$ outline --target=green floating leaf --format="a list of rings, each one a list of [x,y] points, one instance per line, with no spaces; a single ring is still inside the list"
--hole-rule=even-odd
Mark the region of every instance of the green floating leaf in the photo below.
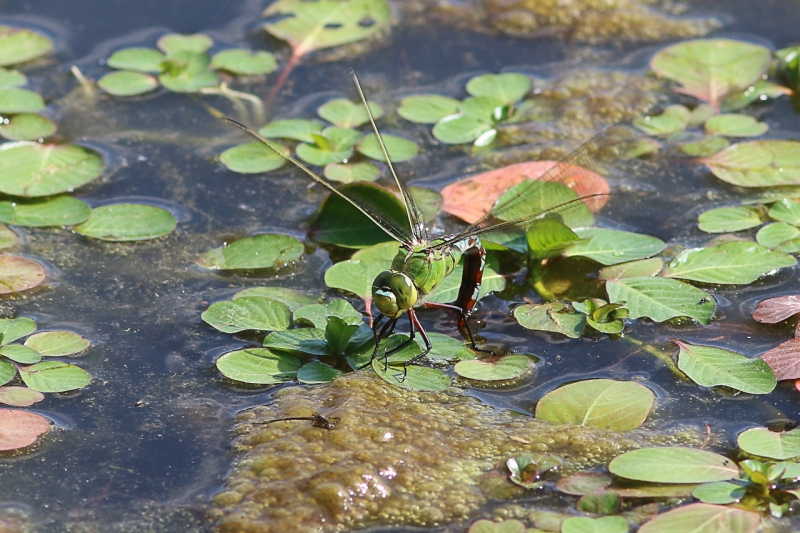
[[[639,427],[645,420],[652,409],[655,397],[652,391],[642,384],[604,379],[592,379],[569,384],[548,393],[536,405],[535,417],[553,422],[578,424],[620,431],[628,431]]]
[[[78,354],[86,349],[90,346],[91,342],[75,332],[67,331],[46,331],[31,335],[26,340],[24,345],[36,351],[45,357],[66,356],[70,356]]]
[[[343,164],[337,163],[331,163],[325,166],[324,171],[325,177],[332,181],[344,183],[349,183],[362,181],[371,182],[377,180],[380,175],[380,171],[374,164],[365,162]]]
[[[165,209],[158,207],[140,204],[110,204],[93,209],[87,221],[75,226],[74,231],[85,236],[107,241],[114,241],[119,242],[145,240],[161,237],[170,233],[176,228],[177,221],[173,215]]]
[[[42,97],[37,93],[25,89],[17,88],[8,88],[6,89],[0,89],[0,113],[31,113],[40,111],[45,108],[45,103]]]
[[[679,347],[678,368],[697,384],[707,387],[724,386],[752,394],[766,394],[772,391],[777,385],[777,381],[771,368],[760,358],[748,358],[735,352],[708,346],[693,345],[688,343],[672,340]]]
[[[784,198],[774,203],[767,214],[773,219],[795,225],[800,225],[800,202],[794,199]]]
[[[13,202],[0,202],[0,221],[10,224],[32,227],[68,226],[80,223],[88,219],[91,212],[90,207],[84,202],[71,196],[57,196],[44,199]]]
[[[44,394],[25,387],[7,386],[9,387],[0,387],[0,404],[10,405],[17,407],[26,407],[31,405],[44,399]]]
[[[317,111],[320,117],[337,126],[343,128],[355,128],[360,126],[369,122],[369,116],[361,103],[354,103],[345,99],[336,99],[328,102],[321,106]],[[372,115],[375,121],[383,115],[383,109],[377,104],[373,103],[369,103],[369,107]]]
[[[499,522],[494,522],[487,520],[479,520],[471,524],[467,533],[525,533],[526,529],[523,523],[517,520],[510,519]]]
[[[683,447],[660,447],[639,449],[624,453],[611,461],[608,466],[609,471],[615,475],[632,480],[661,483],[700,483],[731,480],[738,477],[739,469],[736,463],[726,457],[707,451]]]
[[[224,270],[237,269],[249,269],[270,268],[294,261],[302,255],[303,251],[302,243],[290,236],[273,234],[260,234],[240,239],[221,247],[212,249],[201,256],[197,263],[203,268]]]
[[[301,383],[314,384],[330,382],[343,373],[342,371],[333,368],[319,361],[313,361],[301,367],[297,373],[297,378]]]
[[[793,225],[782,222],[776,222],[763,227],[756,233],[756,240],[759,244],[768,248],[775,248],[797,238],[800,234],[800,228]]]
[[[514,316],[520,325],[528,329],[540,331],[548,331],[562,334],[572,338],[581,338],[586,322],[586,315],[577,312],[562,302],[552,302],[538,305],[525,304],[514,309]]]
[[[455,365],[454,370],[460,377],[478,381],[502,381],[515,379],[526,373],[531,366],[531,362],[530,358],[524,355],[511,355],[502,357],[491,357],[478,360],[473,360],[461,361]]]
[[[691,117],[690,111],[684,106],[680,105],[673,105],[667,107],[660,115],[648,116],[641,118],[634,119],[633,124],[636,128],[650,135],[657,136],[667,136],[684,130],[687,126]]]
[[[184,50],[170,55],[162,64],[162,73],[159,77],[159,82],[170,91],[182,93],[194,93],[203,88],[215,85],[218,81],[217,74],[209,69],[211,60],[209,56],[203,53],[193,52]]]
[[[685,143],[680,145],[680,149],[685,153],[692,156],[706,158],[710,157],[731,145],[729,141],[723,137],[707,136],[696,142]]]
[[[159,87],[159,81],[154,76],[140,72],[126,71],[119,71],[104,75],[97,83],[100,88],[111,95],[121,97],[136,96],[150,92]]]
[[[599,228],[584,228],[576,230],[577,235],[586,240],[573,244],[563,254],[568,257],[582,256],[592,259],[604,265],[612,265],[652,256],[662,251],[666,246],[664,242],[654,237],[635,233]]]
[[[440,141],[449,144],[459,144],[470,143],[474,141],[484,134],[494,129],[491,125],[484,121],[479,120],[470,116],[456,114],[445,117],[436,123],[432,131],[433,136]]]
[[[251,142],[245,144],[233,147],[224,151],[220,156],[220,161],[231,171],[244,174],[250,174],[261,173],[271,171],[281,167],[285,163],[285,159],[279,156],[259,142]],[[289,150],[282,145],[275,143],[285,154],[289,155]]]
[[[736,241],[702,249],[684,250],[674,259],[663,273],[664,277],[677,278],[709,283],[728,284],[745,284],[750,283],[767,273],[781,268],[794,266],[797,262],[795,258],[785,253],[770,250],[760,244],[742,241]]]
[[[716,177],[730,184],[745,187],[761,187],[791,185],[800,184],[800,142],[791,140],[763,140],[738,143],[702,160]]]
[[[709,324],[716,308],[716,302],[713,297],[704,291],[679,281],[661,277],[634,277],[608,281],[605,286],[611,303],[622,303],[629,312],[632,319],[647,317],[659,323],[676,317],[687,317],[692,318],[701,324]]]
[[[0,409],[0,452],[20,449],[31,445],[35,443],[39,437],[47,433],[50,429],[50,421],[46,418],[38,414],[22,410]]]
[[[173,56],[182,52],[204,53],[213,45],[213,40],[205,34],[193,34],[189,35],[175,34],[167,34],[158,39],[157,44],[158,48],[167,54]]]
[[[418,151],[418,147],[414,142],[398,137],[386,134],[382,134],[381,137],[385,145],[390,160],[394,163],[406,161],[414,157]],[[356,146],[357,151],[366,156],[379,161],[385,161],[385,156],[377,140],[377,136],[373,133],[365,136],[360,139]]]
[[[352,148],[361,135],[360,132],[346,128],[332,127],[328,127],[319,134],[312,134],[316,144],[314,145],[303,143],[297,146],[296,151],[298,157],[308,163],[320,166],[324,166],[330,163],[335,163],[342,162],[348,159],[352,156],[353,152]]]
[[[692,491],[692,496],[704,503],[715,504],[726,504],[738,502],[746,495],[747,489],[737,484],[726,481],[707,483],[701,485]]]
[[[401,104],[397,111],[400,116],[405,119],[416,123],[433,124],[445,117],[456,113],[457,112],[461,102],[452,98],[436,95],[421,95],[407,97],[401,100]]]
[[[24,257],[7,254],[0,254],[0,294],[7,294],[24,291],[35,287],[44,281],[46,275],[44,267],[37,262]]]
[[[315,120],[295,119],[288,119],[284,120],[276,120],[269,123],[259,130],[259,134],[267,138],[284,138],[296,140],[307,143],[314,143],[315,140],[312,134],[318,134],[322,132],[324,125],[320,122]]]
[[[283,287],[254,287],[237,292],[233,297],[234,300],[244,297],[256,296],[265,297],[282,302],[286,305],[293,311],[303,306],[314,304],[318,302],[317,298],[310,297],[298,291]]]
[[[526,239],[528,246],[529,256],[536,261],[541,261],[559,256],[565,251],[565,249],[581,240],[579,236],[566,225],[559,220],[550,218],[535,221],[528,229],[526,233]]]
[[[706,121],[705,128],[706,133],[710,135],[719,135],[733,137],[754,137],[764,134],[769,128],[767,124],[762,122],[758,122],[755,118],[747,115],[737,114],[723,114],[713,116]]]
[[[381,379],[393,385],[408,389],[420,391],[430,391],[434,392],[447,390],[450,386],[450,377],[440,370],[416,365],[411,365],[407,367],[390,365],[386,371],[384,371],[384,363],[376,358],[372,363],[372,368]]]
[[[0,347],[0,355],[18,363],[25,364],[30,364],[39,362],[42,358],[42,355],[33,349],[23,345],[15,344],[7,344]]]
[[[10,361],[0,360],[0,385],[7,383],[16,376],[17,372],[16,366],[12,363]]]
[[[211,64],[212,68],[223,70],[240,75],[258,75],[271,73],[277,69],[277,63],[273,54],[265,51],[254,51],[243,49],[229,49],[217,53],[212,57]]]
[[[0,250],[11,248],[19,244],[19,240],[18,235],[6,226],[0,224]]]
[[[63,392],[83,388],[91,382],[91,375],[76,365],[55,361],[47,361],[19,369],[20,376],[25,384],[32,389],[45,393],[52,393]]]
[[[663,267],[663,260],[659,258],[652,258],[623,263],[602,268],[599,273],[599,279],[608,280],[617,280],[625,278],[640,277],[648,277],[657,275]]]
[[[702,503],[695,503],[672,510],[657,516],[639,528],[638,533],[755,533],[759,526],[761,519],[759,512],[750,511],[735,507],[722,506]]]
[[[0,334],[2,337],[0,340],[2,344],[7,344],[26,336],[27,336],[35,332],[37,328],[35,321],[27,317],[18,317],[20,318],[8,319],[0,319]]]
[[[478,97],[484,96],[494,98],[499,100],[504,104],[514,104],[523,98],[531,88],[532,82],[531,78],[525,75],[516,73],[502,73],[500,74],[489,74],[477,76],[470,79],[466,85],[467,92],[473,96]]]
[[[16,70],[11,70],[3,68],[0,68],[0,88],[11,88],[24,86],[27,82],[27,77],[22,73]]]
[[[298,370],[301,366],[301,361],[295,356],[283,353],[279,354],[264,348],[250,348],[227,353],[217,359],[216,366],[221,373],[230,379],[244,383],[261,384],[274,384],[292,380],[296,377]]]
[[[743,42],[724,39],[705,39],[679,43],[661,50],[651,59],[650,66],[657,74],[682,84],[678,92],[691,95],[716,107],[728,94],[751,85],[756,82],[769,67],[771,62],[771,51],[765,47]]]
[[[630,530],[628,524],[624,517],[620,516],[606,516],[598,518],[578,517],[568,517],[562,524],[561,533],[626,533]]]
[[[52,42],[46,37],[32,30],[27,29],[15,28],[7,26],[0,26],[0,66],[12,65],[38,58],[49,52],[53,46]]]
[[[231,301],[223,301],[212,304],[201,316],[202,320],[217,329],[226,333],[234,333],[246,330],[273,331],[287,329],[290,324],[290,310],[286,305],[279,301],[264,297],[253,296],[249,297],[241,297]]]
[[[326,285],[332,288],[340,289],[355,294],[364,300],[371,299],[371,292],[372,284],[379,273],[387,268],[391,261],[398,251],[398,244],[394,241],[379,244],[356,252],[350,260],[340,262],[334,265],[327,270],[324,277]]]
[[[56,129],[55,123],[48,118],[35,113],[20,113],[7,118],[5,122],[0,124],[0,134],[5,138],[13,141],[24,140],[31,140],[44,139],[51,136],[55,133]]]
[[[738,446],[744,451],[750,454],[773,459],[782,460],[791,459],[800,456],[800,429],[796,429],[785,432],[776,433],[764,428],[751,428],[739,434],[737,441]]]
[[[293,50],[293,56],[300,57],[313,51],[362,40],[379,31],[387,25],[391,17],[391,10],[386,0],[278,0],[270,5],[264,12],[265,17],[277,16],[276,21],[264,23],[264,28],[268,33],[289,43]]]
[[[305,323],[321,329],[326,328],[328,317],[336,317],[341,319],[347,324],[354,325],[352,324],[360,325],[363,320],[362,314],[353,307],[350,303],[343,299],[337,298],[324,305],[320,304],[311,304],[298,309],[294,313],[294,322],[300,324]]]
[[[747,229],[759,226],[763,223],[763,212],[761,208],[750,206],[736,206],[719,208],[706,211],[698,217],[698,226],[700,230],[710,233],[721,233],[741,231]]]
[[[286,351],[303,355],[326,356],[330,355],[324,329],[314,328],[301,328],[299,329],[290,329],[272,332],[265,337],[263,345],[268,348],[276,350]]]
[[[462,283],[463,269],[463,264],[459,263],[450,275],[447,276],[426,298],[426,302],[439,303],[448,303],[456,300]],[[506,285],[506,280],[504,276],[500,274],[490,267],[485,267],[479,293],[477,299],[479,300],[489,293],[503,290]]]
[[[732,111],[742,109],[755,102],[764,102],[769,99],[777,98],[780,96],[793,94],[790,88],[785,86],[768,81],[762,78],[755,83],[742,90],[740,90],[729,95],[723,100],[721,107],[722,111]],[[775,55],[778,55],[776,51]]]
[[[157,74],[161,72],[161,63],[166,57],[163,53],[158,50],[152,48],[138,47],[132,47],[119,50],[115,52],[107,59],[107,66],[117,69],[145,73],[155,73]]]
[[[69,192],[91,181],[100,175],[104,167],[104,161],[99,154],[86,148],[68,144],[54,145],[22,141],[0,144],[0,167],[3,171],[3,178],[0,182],[0,192],[13,196],[30,197],[48,196],[64,192]]]

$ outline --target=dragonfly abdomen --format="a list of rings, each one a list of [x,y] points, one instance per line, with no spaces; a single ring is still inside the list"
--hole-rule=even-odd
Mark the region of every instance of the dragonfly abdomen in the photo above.
[[[454,304],[464,311],[459,320],[458,327],[462,328],[466,327],[466,317],[474,308],[478,299],[486,260],[486,252],[477,236],[472,236],[456,242],[452,246],[459,250],[459,255],[463,255],[463,273],[458,296]]]

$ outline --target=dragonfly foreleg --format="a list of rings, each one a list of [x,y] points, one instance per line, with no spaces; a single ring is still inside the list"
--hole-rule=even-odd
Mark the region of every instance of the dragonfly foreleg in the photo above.
[[[458,324],[460,329],[462,328],[466,330],[470,344],[472,349],[479,352],[495,355],[493,351],[484,349],[478,347],[472,330],[470,326],[469,319],[470,314],[461,307],[457,305],[442,303],[426,303],[422,305],[428,307],[449,309],[459,314],[459,320]]]
[[[407,361],[403,363],[403,381],[407,375],[407,367],[418,362],[427,356],[427,354],[432,350],[432,345],[414,310],[410,309],[408,312],[412,335],[409,341],[413,340],[413,334],[415,327],[419,332],[425,345],[425,349],[419,354]]]

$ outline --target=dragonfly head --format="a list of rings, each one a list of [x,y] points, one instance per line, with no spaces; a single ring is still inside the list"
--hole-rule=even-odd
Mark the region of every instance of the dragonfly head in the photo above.
[[[418,292],[410,277],[400,272],[392,270],[385,270],[378,275],[373,283],[372,292],[374,302],[379,311],[385,316],[391,318],[396,318],[416,304],[418,297]]]

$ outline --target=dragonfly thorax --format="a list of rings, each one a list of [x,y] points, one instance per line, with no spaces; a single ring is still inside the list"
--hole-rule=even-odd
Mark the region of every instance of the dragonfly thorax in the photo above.
[[[389,318],[397,318],[417,303],[418,291],[410,277],[403,273],[396,270],[386,270],[377,275],[373,283],[372,290],[373,300],[380,313]]]

